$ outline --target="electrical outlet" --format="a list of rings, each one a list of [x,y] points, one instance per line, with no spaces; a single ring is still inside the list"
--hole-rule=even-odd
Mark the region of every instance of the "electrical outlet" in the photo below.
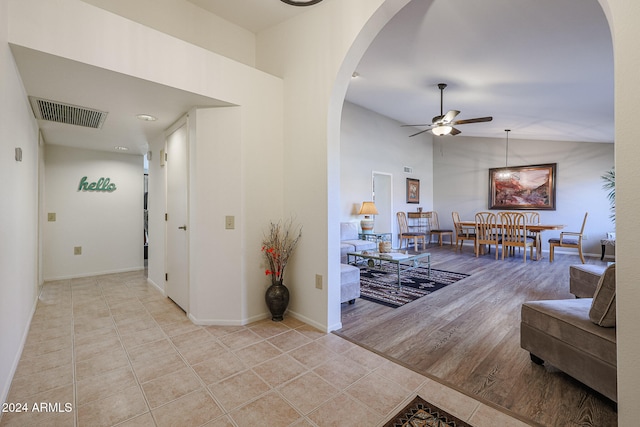
[[[50,222],[55,222],[56,220],[56,213],[51,213],[51,212],[47,214],[47,220]]]
[[[584,240],[588,240],[589,238],[588,234],[584,233],[582,239]]]
[[[318,274],[316,274],[315,279],[315,287],[318,289],[322,289],[323,287],[323,279],[322,275]]]
[[[77,246],[75,247],[74,248],[74,255],[81,255],[82,253],[82,248],[81,246]]]

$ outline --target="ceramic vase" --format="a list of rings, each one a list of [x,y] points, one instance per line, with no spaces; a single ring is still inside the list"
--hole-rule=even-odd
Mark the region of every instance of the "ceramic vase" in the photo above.
[[[265,294],[265,301],[274,321],[282,321],[284,317],[283,316],[287,308],[289,301],[289,291],[287,287],[280,282],[277,282],[268,287]]]

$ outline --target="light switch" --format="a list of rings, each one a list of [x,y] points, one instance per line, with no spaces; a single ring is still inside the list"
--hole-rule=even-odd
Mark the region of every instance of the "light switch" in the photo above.
[[[233,216],[226,216],[225,219],[225,229],[234,229],[235,227],[235,217]]]
[[[49,222],[55,222],[56,220],[56,213],[48,213],[47,218]]]

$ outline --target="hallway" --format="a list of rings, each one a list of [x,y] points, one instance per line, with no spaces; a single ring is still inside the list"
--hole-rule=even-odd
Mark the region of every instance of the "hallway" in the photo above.
[[[381,425],[417,394],[477,427],[492,425],[519,426],[524,424],[472,399],[338,337],[318,331],[290,317],[280,324],[267,320],[244,326],[196,326],[169,300],[148,284],[142,271],[49,282],[45,283],[7,400],[29,412],[6,412],[0,420],[0,426],[170,426],[324,426]],[[45,403],[49,412],[33,412],[33,404]]]

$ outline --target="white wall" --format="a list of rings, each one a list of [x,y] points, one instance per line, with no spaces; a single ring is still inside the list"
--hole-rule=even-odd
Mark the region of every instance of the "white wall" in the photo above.
[[[458,211],[463,219],[473,220],[475,212],[488,210],[488,169],[505,165],[505,140],[501,138],[476,138],[460,136],[444,138],[419,137],[407,138],[413,130],[400,127],[400,123],[353,104],[345,103],[342,114],[341,153],[341,221],[358,221],[362,218],[356,214],[361,202],[371,198],[371,172],[375,170],[393,174],[394,211],[415,211],[417,206],[438,211],[441,227],[453,228],[451,212]],[[511,138],[509,146],[509,166],[534,164],[557,163],[557,209],[553,211],[540,211],[542,222],[567,225],[566,230],[579,230],[585,211],[590,212],[585,232],[589,238],[584,242],[585,252],[597,256],[601,253],[600,239],[615,228],[609,219],[609,206],[600,176],[614,165],[614,144],[520,140]],[[418,178],[421,184],[421,204],[406,204],[405,177]],[[558,236],[559,230],[543,234],[543,248],[548,249],[547,238]],[[403,166],[413,166],[413,174],[408,175],[403,172]]]
[[[398,247],[397,237],[398,229],[395,212],[404,211],[416,211],[416,207],[421,207],[426,211],[432,210],[434,202],[433,187],[433,172],[432,139],[428,133],[412,138],[407,137],[413,132],[413,128],[401,128],[401,123],[351,103],[345,102],[342,112],[340,159],[341,170],[340,179],[340,222],[361,221],[362,216],[357,214],[362,201],[371,200],[372,190],[372,171],[391,173],[393,182],[393,248]],[[406,178],[420,179],[420,204],[406,204]],[[409,174],[404,172],[404,166],[413,167],[413,172]]]
[[[296,215],[303,224],[303,234],[287,274],[293,286],[290,308],[299,318],[322,329],[331,330],[341,328],[339,294],[339,279],[340,168],[340,113],[349,79],[366,47],[381,28],[408,0],[326,0],[307,11],[277,26],[261,32],[257,37],[257,67],[284,78],[284,154],[284,215]],[[322,274],[324,285],[322,290],[315,287],[315,274]]]
[[[636,124],[637,113],[640,109],[640,77],[637,71],[640,66],[640,51],[637,45],[640,29],[637,22],[640,17],[640,2],[631,2],[627,0],[600,0],[612,30],[614,50],[616,145],[615,161],[616,165],[616,216],[617,238],[616,254],[617,270],[616,283],[617,289],[618,395],[619,399],[618,412],[618,422],[620,426],[634,425],[640,417],[640,407],[637,403],[640,392],[640,313],[638,307],[640,303],[640,263],[638,263],[636,230],[639,218],[640,206],[640,169],[637,162],[640,157],[640,129]]]
[[[0,261],[0,402],[5,402],[12,377],[17,365],[37,299],[38,277],[37,273],[38,229],[38,168],[39,162],[38,129],[14,61],[7,43],[8,14],[7,3],[0,0],[0,184]],[[16,146],[22,149],[22,162],[16,161],[14,155]]]
[[[59,0],[54,3],[40,0],[10,1],[14,23],[20,23],[12,26],[9,36],[11,43],[188,91],[242,106],[240,118],[241,156],[240,165],[219,159],[217,174],[226,178],[207,181],[208,165],[203,157],[203,185],[227,186],[226,179],[238,177],[245,216],[236,218],[236,224],[242,228],[241,244],[244,267],[223,285],[230,289],[240,288],[244,304],[243,311],[234,313],[233,323],[244,323],[266,312],[263,289],[268,280],[264,274],[260,249],[263,230],[271,219],[281,218],[283,202],[283,186],[282,171],[283,151],[282,80],[265,73],[144,26],[76,0]],[[164,248],[165,232],[161,219],[164,215],[163,195],[151,191],[164,191],[165,175],[158,165],[159,151],[164,142],[152,141],[152,164],[149,169],[150,201],[150,262],[163,264],[150,266],[150,281],[164,290],[164,256],[158,251]],[[220,200],[215,209],[222,212],[238,212],[234,201]],[[216,276],[215,266],[209,266],[209,277]],[[215,242],[209,242],[202,249],[208,251]],[[213,217],[208,225],[214,227],[218,224]],[[98,55],[94,49],[97,42],[101,47]],[[199,303],[206,304],[206,299],[201,299]]]
[[[185,0],[81,0],[140,23],[193,44],[217,53],[250,66],[255,66],[255,35],[249,31],[219,17]]]
[[[45,157],[46,189],[45,212],[56,214],[56,222],[46,221],[44,228],[44,280],[50,280],[135,270],[144,268],[143,257],[143,185],[144,173],[142,156],[71,148],[48,144]],[[116,190],[111,192],[79,190],[80,180],[86,176],[88,182],[96,182],[101,178],[109,178],[111,183],[116,185]],[[73,255],[76,246],[82,247],[82,255]]]
[[[557,163],[556,190],[556,211],[540,211],[542,223],[566,224],[565,231],[579,231],[585,212],[590,212],[585,230],[588,239],[583,242],[584,252],[600,257],[601,252],[600,239],[605,237],[608,231],[613,231],[614,227],[609,218],[609,206],[601,176],[614,165],[614,145],[597,143],[527,140],[514,139],[512,131],[509,141],[509,166],[516,166],[553,163]],[[453,227],[451,212],[458,211],[463,220],[473,220],[475,212],[488,210],[488,169],[505,166],[505,154],[506,138],[478,138],[457,136],[453,137],[434,138],[434,191],[435,209],[440,212],[440,226]],[[542,234],[543,250],[548,250],[548,238],[558,236],[560,231],[549,231]],[[564,250],[575,255],[575,250]]]

